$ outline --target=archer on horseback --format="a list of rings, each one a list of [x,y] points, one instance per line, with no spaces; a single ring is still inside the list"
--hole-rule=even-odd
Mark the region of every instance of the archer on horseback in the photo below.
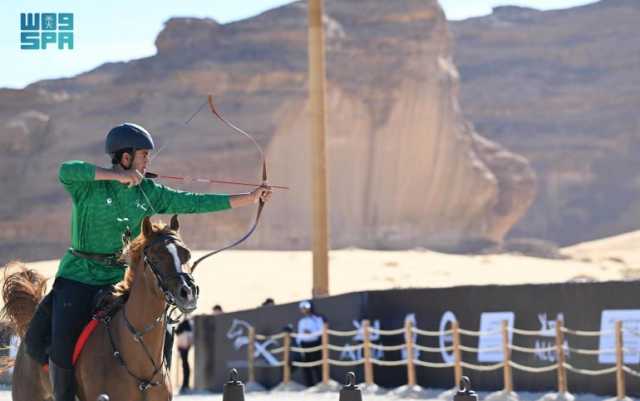
[[[62,162],[59,172],[59,180],[71,197],[73,205],[71,221],[71,246],[61,259],[52,290],[39,305],[25,336],[26,350],[33,358],[42,362],[46,361],[45,345],[50,339],[51,343],[48,356],[49,370],[55,401],[71,401],[75,400],[76,386],[72,361],[72,353],[79,334],[90,319],[96,294],[122,280],[127,266],[119,258],[124,239],[140,234],[143,218],[158,214],[186,214],[214,212],[258,203],[263,204],[271,198],[271,188],[265,184],[250,192],[231,195],[179,191],[144,178],[151,152],[155,147],[151,135],[140,125],[124,123],[113,128],[106,137],[105,149],[112,162],[112,168],[103,168],[81,161]]]

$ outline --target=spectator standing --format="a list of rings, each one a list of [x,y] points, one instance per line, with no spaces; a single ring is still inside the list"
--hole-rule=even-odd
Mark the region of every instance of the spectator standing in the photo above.
[[[304,315],[298,322],[297,335],[296,340],[300,348],[313,348],[321,345],[321,335],[324,323],[324,319],[314,311],[313,304],[309,301],[303,301],[299,303],[300,312]],[[303,372],[306,386],[310,387],[321,381],[321,365],[303,368]],[[302,361],[307,363],[321,360],[321,350],[302,352]]]
[[[187,394],[190,390],[189,384],[190,380],[190,367],[188,357],[189,351],[193,344],[193,323],[191,319],[185,318],[178,326],[176,331],[177,337],[177,346],[182,363],[183,377],[183,382],[180,390],[180,394]]]
[[[213,306],[212,310],[212,314],[215,315],[219,315],[224,313],[222,307],[218,304],[217,304]]]

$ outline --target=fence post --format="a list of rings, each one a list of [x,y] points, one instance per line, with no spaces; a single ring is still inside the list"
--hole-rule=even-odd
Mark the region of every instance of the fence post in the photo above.
[[[255,341],[256,333],[254,327],[249,327],[249,343],[247,349],[248,374],[248,378],[247,382],[252,383],[250,382],[255,382],[254,359]]]
[[[374,383],[373,368],[371,358],[371,353],[370,330],[370,321],[365,319],[363,322],[363,345],[364,365],[365,383],[368,385],[373,385]]]
[[[566,374],[565,365],[564,342],[563,321],[560,319],[556,319],[556,356],[558,364],[557,374],[558,388],[558,392],[562,394],[567,392]]]
[[[322,340],[322,383],[328,385],[330,378],[329,373],[329,344],[328,323],[323,323]]]
[[[289,332],[285,331],[284,335],[283,346],[284,347],[283,352],[283,383],[287,385],[290,381],[291,376],[290,361],[290,355],[291,337]]]
[[[622,400],[626,397],[625,382],[625,374],[623,369],[624,365],[623,337],[622,328],[622,321],[617,320],[615,325],[616,345],[616,375],[617,397],[618,400]]]
[[[461,358],[460,341],[459,325],[458,321],[452,321],[452,327],[454,359],[454,386],[457,387],[461,380],[462,376],[462,368],[461,364],[462,360]]]
[[[407,355],[407,371],[408,381],[407,385],[411,387],[416,385],[416,378],[414,358],[413,330],[413,322],[409,319],[405,319],[405,339]]]
[[[507,393],[511,393],[513,390],[512,372],[510,363],[511,355],[511,351],[509,337],[509,329],[507,320],[503,320],[502,325],[503,351],[503,361],[504,365],[503,369],[504,391]]]

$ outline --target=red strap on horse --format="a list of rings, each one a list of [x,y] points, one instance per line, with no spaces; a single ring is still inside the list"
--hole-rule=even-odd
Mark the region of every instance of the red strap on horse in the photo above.
[[[72,359],[72,364],[74,367],[86,343],[93,332],[97,326],[98,320],[92,319],[85,327],[79,337],[76,343],[73,354]]]

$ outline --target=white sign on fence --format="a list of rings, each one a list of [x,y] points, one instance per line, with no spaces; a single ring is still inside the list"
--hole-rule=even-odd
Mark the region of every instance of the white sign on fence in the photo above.
[[[481,314],[480,325],[480,332],[485,333],[480,335],[478,349],[479,347],[478,358],[478,362],[501,362],[503,359],[502,322],[506,320],[509,328],[513,328],[515,316],[513,312],[485,312]],[[513,334],[511,330],[509,332],[509,343],[511,344]]]
[[[454,363],[454,356],[453,351],[448,351],[445,349],[453,345],[453,338],[452,334],[444,334],[445,331],[450,330],[452,325],[454,321],[458,321],[454,313],[450,311],[445,311],[441,318],[439,326],[440,335],[439,338],[439,345],[441,349],[441,355],[444,362],[449,363]]]
[[[600,331],[604,333],[600,336],[599,347],[600,351],[605,351],[614,350],[616,345],[615,336],[615,322],[618,320],[622,321],[623,330],[624,360],[624,364],[636,364],[640,363],[640,309],[622,309],[618,310],[603,310],[601,317],[601,322]],[[614,351],[601,353],[600,352],[598,362],[602,364],[614,364],[616,360]]]

